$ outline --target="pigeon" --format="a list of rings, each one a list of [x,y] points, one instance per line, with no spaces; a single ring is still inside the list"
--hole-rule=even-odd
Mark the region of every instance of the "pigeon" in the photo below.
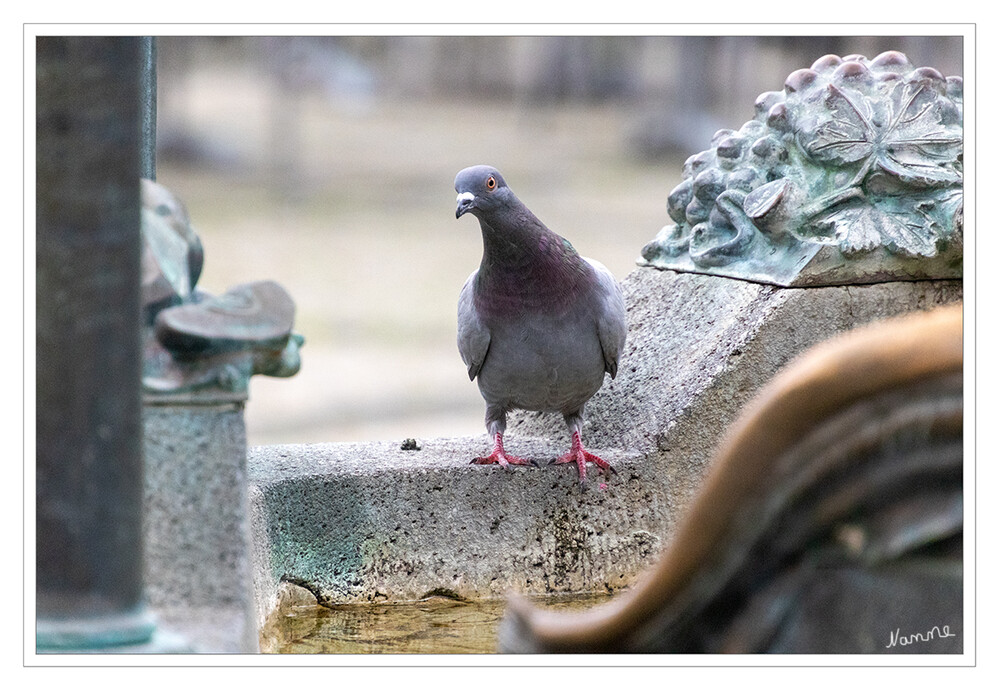
[[[584,404],[602,387],[605,373],[615,377],[627,334],[625,307],[621,288],[609,270],[597,261],[580,256],[570,242],[547,228],[514,194],[498,170],[482,165],[462,169],[455,178],[457,197],[456,219],[469,212],[479,220],[484,245],[480,267],[470,275],[463,287],[458,302],[458,348],[471,380],[476,380],[486,404],[485,425],[495,444],[490,455],[473,459],[472,464],[526,465],[538,463],[505,453],[503,441],[508,410],[561,412],[571,433],[571,449],[554,463],[576,463],[581,488],[585,488],[586,462],[593,462],[603,474],[616,471],[608,463],[584,448],[581,436]]]

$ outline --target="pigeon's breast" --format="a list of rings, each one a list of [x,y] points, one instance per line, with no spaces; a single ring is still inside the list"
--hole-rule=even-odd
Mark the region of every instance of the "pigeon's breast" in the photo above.
[[[488,354],[478,376],[478,385],[486,402],[509,409],[572,412],[577,411],[602,385],[604,377],[604,363],[594,320],[568,314],[561,318],[546,313],[522,313],[518,318],[490,326],[491,339]]]

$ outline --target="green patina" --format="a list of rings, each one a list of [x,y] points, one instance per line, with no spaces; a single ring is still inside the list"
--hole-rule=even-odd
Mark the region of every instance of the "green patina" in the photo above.
[[[889,51],[874,58],[827,56],[788,77],[783,91],[763,93],[756,101],[757,116],[737,130],[721,130],[712,141],[712,148],[690,157],[684,165],[683,180],[669,195],[668,211],[675,224],[666,226],[642,251],[641,264],[665,269],[721,275],[786,286],[851,284],[896,280],[961,278],[963,261],[963,83],[959,77],[945,78],[931,68],[914,69],[903,54]]]

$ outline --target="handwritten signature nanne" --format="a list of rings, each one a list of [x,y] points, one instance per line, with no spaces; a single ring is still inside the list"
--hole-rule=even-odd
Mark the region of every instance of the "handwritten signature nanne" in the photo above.
[[[886,648],[891,648],[899,645],[904,646],[910,645],[919,642],[927,642],[939,638],[955,637],[957,635],[951,632],[948,625],[941,626],[934,626],[930,629],[924,632],[919,632],[908,635],[900,635],[900,628],[896,628],[890,635],[890,640]]]

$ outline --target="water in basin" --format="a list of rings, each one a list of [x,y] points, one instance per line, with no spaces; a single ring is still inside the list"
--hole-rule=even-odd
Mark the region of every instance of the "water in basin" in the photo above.
[[[355,604],[326,608],[311,602],[299,602],[282,608],[270,621],[261,638],[261,652],[284,654],[490,654],[496,652],[498,627],[506,606],[503,599],[471,601],[435,596],[415,602],[375,604]],[[580,610],[610,601],[610,594],[537,597],[531,600],[536,606],[556,609]]]

